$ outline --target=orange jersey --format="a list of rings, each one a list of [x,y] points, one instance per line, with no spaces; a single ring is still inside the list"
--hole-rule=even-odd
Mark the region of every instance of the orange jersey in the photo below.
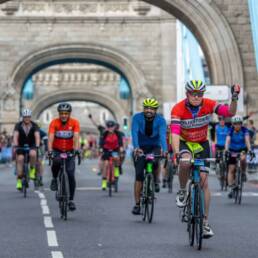
[[[207,140],[208,134],[208,126],[211,119],[211,116],[215,111],[218,106],[217,102],[213,100],[204,98],[202,104],[199,108],[198,112],[194,117],[193,113],[190,108],[186,101],[186,99],[178,103],[173,107],[171,112],[172,124],[176,124],[180,125],[181,130],[180,131],[180,135],[185,141],[194,142],[203,142]]]
[[[69,151],[73,150],[73,146],[74,140],[73,141],[74,133],[79,133],[80,131],[80,125],[78,120],[71,118],[67,121],[67,123],[63,125],[60,119],[58,118],[57,118],[53,120],[52,121],[49,126],[49,134],[54,134],[53,148],[54,150],[65,151]]]

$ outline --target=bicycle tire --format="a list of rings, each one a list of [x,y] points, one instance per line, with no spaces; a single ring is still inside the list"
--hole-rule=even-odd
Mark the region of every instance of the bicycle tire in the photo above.
[[[168,187],[168,193],[172,193],[173,191],[173,181],[174,173],[173,169],[174,169],[171,163],[169,163],[168,166],[168,177],[167,181]]]
[[[114,186],[114,190],[117,194],[118,190],[118,183],[119,177],[117,177],[115,179]]]
[[[188,195],[186,203],[187,219],[187,228],[189,241],[189,245],[192,246],[193,246],[195,237],[195,222],[193,218],[192,209],[192,204],[193,206],[192,199],[192,185],[189,185],[189,188]]]
[[[27,193],[28,177],[28,165],[25,161],[24,163],[24,167],[23,172],[24,170],[24,175],[22,181],[22,186],[23,194],[24,198],[27,198]]]
[[[197,249],[200,250],[201,250],[202,246],[203,234],[203,216],[204,218],[203,210],[203,196],[202,191],[199,185],[196,185],[195,188],[195,205],[194,209],[195,213],[194,215],[195,225],[196,241]]]
[[[154,198],[155,198],[154,194],[155,190],[154,179],[153,174],[148,174],[147,177],[147,212],[148,222],[151,223],[153,219],[154,209]]]
[[[224,189],[225,184],[225,180],[224,169],[223,164],[220,160],[219,165],[220,177],[220,181],[221,191],[225,190]]]
[[[147,190],[146,187],[147,187],[146,183],[146,179],[145,178],[143,185],[143,190],[142,194],[141,207],[142,216],[142,220],[145,221],[147,216],[147,206],[146,208],[147,204],[146,202],[147,198],[147,193],[146,195]]]
[[[238,184],[239,188],[238,200],[238,204],[240,205],[242,201],[242,197],[243,183],[243,176],[241,171],[240,173],[239,180]]]
[[[239,203],[238,202],[239,196],[239,189],[240,191],[239,186],[239,179],[240,179],[239,177],[241,176],[241,172],[239,167],[237,167],[236,176],[235,183],[236,181],[236,186],[234,190],[235,204]]]
[[[107,174],[108,182],[108,191],[109,197],[112,197],[112,168],[110,164],[109,163],[108,170],[108,176]]]

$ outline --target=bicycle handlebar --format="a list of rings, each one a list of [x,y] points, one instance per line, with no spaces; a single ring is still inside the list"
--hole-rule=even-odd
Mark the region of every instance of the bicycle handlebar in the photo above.
[[[76,157],[76,155],[78,159],[78,163],[76,164],[80,165],[81,163],[81,155],[79,153],[67,152],[59,152],[53,151],[53,155],[51,157],[47,157],[49,158],[49,166],[53,165],[52,164],[53,159],[58,156],[59,156],[60,159],[67,159],[64,157],[62,157],[62,154],[66,154],[67,156],[68,157],[73,158],[71,157]]]

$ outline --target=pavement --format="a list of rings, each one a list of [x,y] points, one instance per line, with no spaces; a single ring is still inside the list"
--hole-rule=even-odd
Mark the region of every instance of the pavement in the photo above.
[[[44,180],[45,186],[39,191],[34,191],[32,185],[29,190],[27,200],[15,189],[15,179],[12,168],[0,166],[0,201],[1,205],[0,222],[0,258],[46,258],[50,257],[57,258],[178,258],[227,258],[231,257],[238,258],[252,258],[257,257],[258,224],[257,220],[258,208],[258,185],[250,182],[245,184],[243,200],[242,205],[236,205],[227,198],[227,193],[219,191],[219,183],[214,175],[210,175],[209,182],[212,193],[212,199],[209,222],[215,233],[215,237],[204,241],[202,250],[198,251],[188,245],[188,236],[186,230],[186,224],[180,222],[179,210],[175,204],[175,193],[178,187],[178,180],[175,176],[174,191],[171,195],[164,189],[157,195],[153,223],[150,224],[142,221],[141,216],[132,216],[131,211],[133,204],[133,191],[134,169],[128,160],[124,168],[125,173],[120,179],[118,193],[114,194],[112,198],[108,197],[108,193],[100,190],[100,178],[97,174],[97,160],[86,160],[77,170],[77,190],[75,199],[78,209],[74,212],[69,212],[67,221],[60,220],[58,206],[53,193],[48,189],[51,178],[48,166],[46,170]],[[254,176],[249,175],[249,179]]]

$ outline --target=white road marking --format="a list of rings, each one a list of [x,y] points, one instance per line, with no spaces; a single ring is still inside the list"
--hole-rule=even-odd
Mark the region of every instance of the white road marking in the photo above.
[[[258,197],[258,192],[243,192],[242,195],[246,197]],[[228,195],[228,193],[226,192],[221,193],[219,192],[214,192],[213,191],[212,196],[216,197],[220,197],[222,196],[224,197]]]
[[[43,193],[39,192],[38,195],[40,199],[45,199],[45,195]]]
[[[57,237],[56,236],[56,232],[53,230],[48,230],[47,233],[48,246],[51,247],[58,247]]]
[[[40,205],[43,206],[43,205],[47,205],[47,200],[45,199],[41,199]]]
[[[44,224],[46,228],[53,228],[54,227],[52,222],[52,218],[49,216],[45,216],[44,219]]]
[[[99,187],[80,187],[76,188],[76,190],[83,191],[92,191],[101,190],[101,188]]]
[[[62,253],[63,252],[57,251],[52,251],[51,254],[52,254],[52,258],[63,258],[64,257]]]
[[[47,215],[50,214],[49,207],[46,205],[41,205],[43,215]]]

